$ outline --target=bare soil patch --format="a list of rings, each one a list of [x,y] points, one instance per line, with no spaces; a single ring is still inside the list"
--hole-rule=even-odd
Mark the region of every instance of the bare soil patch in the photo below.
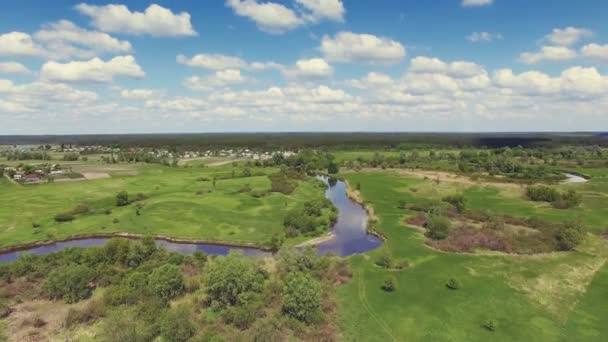
[[[103,179],[112,177],[107,173],[103,172],[83,172],[82,175],[88,180]]]

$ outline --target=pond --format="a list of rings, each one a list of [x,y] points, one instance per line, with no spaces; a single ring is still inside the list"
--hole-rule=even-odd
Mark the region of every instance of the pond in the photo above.
[[[331,253],[340,256],[346,256],[366,252],[381,246],[382,242],[378,237],[368,233],[367,228],[368,215],[363,207],[349,198],[346,193],[346,184],[342,181],[319,176],[318,178],[328,185],[325,195],[339,209],[338,220],[332,228],[332,238],[315,245],[319,254]],[[209,243],[172,242],[160,239],[156,239],[156,244],[163,247],[169,251],[190,254],[197,250],[201,250],[210,255],[225,255],[232,251],[242,251],[245,255],[254,256],[269,256],[271,252],[249,247],[238,247]],[[45,254],[59,251],[69,247],[94,247],[104,245],[110,238],[84,238],[52,243],[20,250],[0,254],[0,262],[15,261],[22,253],[39,254]]]

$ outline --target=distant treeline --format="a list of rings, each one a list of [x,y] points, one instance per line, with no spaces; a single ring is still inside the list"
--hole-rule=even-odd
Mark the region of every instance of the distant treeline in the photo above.
[[[383,147],[388,148],[397,148],[401,145],[420,148],[431,147],[487,147],[491,148],[520,146],[525,147],[548,147],[562,145],[589,145],[608,146],[608,139],[601,133],[373,133],[355,132],[351,133],[335,132],[325,133],[211,133],[189,134],[132,134],[41,136],[0,136],[0,145],[27,144],[55,144],[98,145],[122,147],[142,147],[175,149],[175,151],[204,148],[210,149],[247,147],[257,149],[269,149],[328,148],[350,149]]]

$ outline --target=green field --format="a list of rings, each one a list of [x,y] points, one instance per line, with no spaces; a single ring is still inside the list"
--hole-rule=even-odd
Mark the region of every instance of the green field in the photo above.
[[[323,191],[313,179],[301,181],[295,192],[289,195],[272,193],[260,198],[255,198],[249,193],[240,193],[240,189],[247,185],[253,190],[265,191],[270,189],[270,180],[264,175],[278,171],[273,168],[253,168],[251,172],[262,176],[240,177],[243,168],[235,167],[235,178],[217,180],[215,188],[211,180],[214,176],[231,175],[233,169],[231,165],[202,168],[173,168],[162,166],[138,164],[120,164],[105,167],[96,165],[80,165],[78,172],[90,171],[100,172],[105,170],[112,178],[20,186],[4,180],[0,183],[3,208],[0,212],[0,233],[3,237],[0,246],[5,247],[39,240],[60,239],[79,234],[125,232],[129,233],[163,235],[180,238],[249,243],[260,245],[268,241],[275,234],[283,232],[283,216],[288,209],[306,200],[323,197]],[[127,191],[132,197],[141,192],[146,198],[138,203],[143,206],[138,216],[135,204],[117,208],[115,197],[119,191]],[[79,215],[72,222],[58,223],[53,220],[56,214],[68,212],[81,203],[87,203],[92,209],[91,213]],[[39,229],[33,229],[33,222],[42,225]],[[200,177],[209,179],[201,182]],[[110,215],[104,212],[110,208]]]
[[[568,217],[569,212],[553,213],[554,209],[535,207],[512,193],[491,188],[442,183],[436,186],[432,185],[433,181],[378,172],[364,173],[348,173],[344,175],[351,185],[359,182],[363,196],[380,220],[374,227],[387,237],[384,247],[367,255],[352,257],[354,279],[339,289],[341,321],[346,339],[355,341],[484,341],[488,340],[511,341],[546,341],[581,340],[576,337],[586,336],[586,340],[600,340],[601,333],[605,337],[608,308],[605,304],[608,242],[590,234],[586,243],[573,252],[564,252],[533,256],[515,256],[495,254],[466,255],[434,251],[424,245],[424,237],[420,232],[405,225],[402,220],[407,213],[395,204],[401,199],[414,202],[453,191],[465,190],[472,207],[493,209],[498,213],[536,214],[559,221]],[[376,258],[388,249],[394,258],[407,260],[411,267],[400,271],[389,271],[375,265]],[[396,277],[397,289],[394,293],[382,291],[381,286],[388,276]],[[580,186],[587,191],[600,191],[605,184],[602,178]],[[587,193],[580,211],[602,209]],[[456,278],[463,284],[459,290],[450,290],[444,285],[451,276]],[[605,209],[586,219],[588,223],[600,222],[608,217]],[[482,326],[490,318],[499,325],[493,333]]]

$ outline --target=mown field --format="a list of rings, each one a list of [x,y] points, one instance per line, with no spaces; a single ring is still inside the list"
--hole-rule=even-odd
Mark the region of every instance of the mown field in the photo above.
[[[107,172],[112,178],[31,185],[16,185],[5,179],[0,182],[0,200],[3,204],[0,213],[1,247],[41,240],[60,239],[79,234],[124,232],[129,233],[163,235],[179,238],[251,243],[260,245],[268,241],[275,234],[283,232],[283,218],[286,211],[304,201],[323,197],[323,191],[314,180],[301,181],[295,191],[289,195],[272,192],[260,198],[253,197],[250,192],[241,192],[247,185],[251,191],[266,191],[270,189],[270,181],[266,175],[277,171],[277,168],[251,168],[252,177],[242,177],[243,168],[226,165],[211,167],[174,168],[149,164],[119,164],[115,165],[81,165],[73,168],[79,172]],[[57,223],[54,219],[56,214],[68,212],[83,203],[91,208],[89,213],[79,215],[71,222]],[[116,193],[127,190],[131,199],[141,192],[145,199],[122,207],[116,207]],[[217,180],[214,187],[212,178],[230,177]],[[40,224],[40,228],[34,228],[33,223]]]
[[[593,179],[585,184],[559,186],[564,187],[575,187],[584,194],[581,208],[560,210],[526,201],[517,186],[482,186],[464,181],[442,180],[437,184],[436,179],[384,171],[352,173],[347,171],[344,176],[351,185],[359,183],[362,196],[373,209],[378,219],[375,229],[386,236],[385,246],[371,253],[351,258],[354,278],[338,290],[340,316],[345,339],[355,341],[558,341],[570,340],[601,341],[608,335],[608,306],[606,306],[608,273],[608,242],[596,234],[603,230],[608,214],[605,207],[608,181],[608,170],[595,170]],[[396,206],[399,200],[415,203],[457,192],[464,193],[472,209],[490,209],[497,213],[523,216],[536,215],[557,223],[570,218],[581,218],[592,232],[576,251],[527,256],[482,252],[476,255],[448,253],[434,250],[425,245],[423,233],[404,224],[404,217],[413,213]],[[407,261],[411,267],[401,270],[388,270],[375,265],[379,256],[388,252],[397,260]],[[380,289],[388,277],[396,277],[396,292],[387,292]],[[460,281],[461,289],[449,290],[445,283],[452,277]],[[491,320],[497,325],[493,332],[485,328],[484,323]]]

